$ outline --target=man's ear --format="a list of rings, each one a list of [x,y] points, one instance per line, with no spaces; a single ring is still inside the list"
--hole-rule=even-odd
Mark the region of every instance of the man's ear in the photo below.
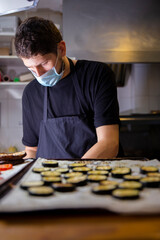
[[[62,57],[66,56],[66,46],[65,41],[61,40],[63,41],[61,41],[58,43],[58,47],[59,53],[61,54],[61,58]]]

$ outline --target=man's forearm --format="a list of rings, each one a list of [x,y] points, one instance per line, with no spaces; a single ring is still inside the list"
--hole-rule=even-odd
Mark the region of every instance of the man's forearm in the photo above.
[[[101,140],[103,141],[100,141],[93,145],[82,157],[83,158],[90,158],[94,159],[92,158],[98,159],[115,158],[117,156],[119,147],[119,143],[115,142],[114,143],[109,142],[109,143],[105,141]]]

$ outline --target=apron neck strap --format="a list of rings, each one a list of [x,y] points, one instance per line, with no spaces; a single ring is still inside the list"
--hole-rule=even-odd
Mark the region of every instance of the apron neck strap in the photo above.
[[[88,106],[84,96],[82,93],[82,91],[79,84],[78,78],[76,72],[75,67],[71,59],[68,58],[70,65],[70,70],[72,73],[72,79],[73,83],[77,98],[81,108],[84,113],[87,113],[88,109]],[[43,115],[43,121],[46,122],[47,120],[47,111],[48,95],[48,87],[45,87],[44,90],[44,98]]]
[[[44,101],[43,114],[43,119],[45,123],[47,120],[47,106],[48,92],[48,87],[45,87],[44,92]]]

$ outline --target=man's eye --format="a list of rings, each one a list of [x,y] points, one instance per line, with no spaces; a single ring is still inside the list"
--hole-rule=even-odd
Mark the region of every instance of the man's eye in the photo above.
[[[47,63],[48,62],[45,62],[41,64],[43,65],[41,66],[45,66]]]

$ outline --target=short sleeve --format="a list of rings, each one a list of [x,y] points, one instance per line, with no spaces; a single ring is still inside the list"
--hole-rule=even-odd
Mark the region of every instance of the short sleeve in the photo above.
[[[103,65],[98,76],[98,79],[96,79],[96,82],[94,94],[94,123],[95,127],[98,127],[103,125],[118,124],[119,124],[119,109],[117,97],[117,90],[114,73],[113,72],[107,65],[108,64],[103,64]]]
[[[22,108],[23,126],[23,135],[22,142],[25,146],[29,146],[33,147],[38,145],[38,136],[36,130],[36,125],[35,121],[33,117],[35,113],[34,112],[34,104],[32,104],[32,99],[29,94],[29,86],[27,86],[24,91],[23,93],[22,100]]]

